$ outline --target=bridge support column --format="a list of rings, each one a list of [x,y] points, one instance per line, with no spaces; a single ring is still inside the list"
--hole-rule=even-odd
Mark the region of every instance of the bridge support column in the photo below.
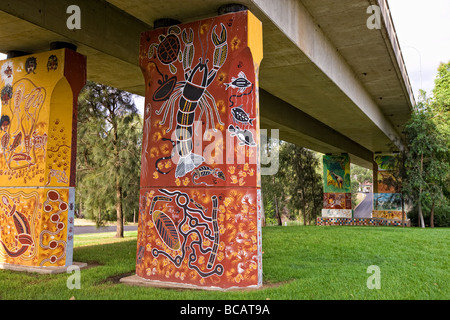
[[[86,57],[66,48],[47,52],[15,57],[0,62],[1,114],[0,185],[0,264],[3,268],[27,267],[48,270],[54,267],[66,267],[72,265],[74,208],[77,104],[78,95],[86,81]]]
[[[146,82],[146,91],[141,176],[141,187],[136,272],[137,277],[149,284],[163,283],[169,285],[223,289],[235,287],[260,287],[262,282],[260,162],[259,155],[259,126],[258,71],[262,56],[262,24],[248,10],[190,23],[170,26],[143,33],[141,37],[140,64]]]
[[[395,169],[398,158],[393,154],[375,154],[374,159],[374,172],[376,172],[376,179],[374,179],[374,200],[372,218],[385,220],[391,225],[400,225],[409,226],[409,221],[404,206],[400,189],[400,182],[393,172]]]
[[[323,189],[324,193],[322,214],[322,218],[318,218],[318,224],[335,224],[335,222],[342,221],[337,218],[352,218],[352,200],[350,176],[350,159],[348,154],[344,154],[340,155],[323,155]]]
[[[140,65],[145,78],[146,90],[141,176],[141,187],[136,272],[137,277],[148,284],[158,284],[223,289],[235,287],[259,287],[262,283],[262,261],[261,242],[259,132],[258,71],[262,56],[262,25],[248,10],[194,22],[160,28],[141,34]]]

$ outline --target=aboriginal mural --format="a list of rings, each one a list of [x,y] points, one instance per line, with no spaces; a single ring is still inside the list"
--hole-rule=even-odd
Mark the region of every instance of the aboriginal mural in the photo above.
[[[386,181],[393,180],[393,176],[392,171],[395,165],[396,160],[396,156],[392,154],[377,154],[373,157],[377,167],[377,181],[378,193],[374,193],[374,202],[373,206],[374,210],[372,215],[373,217],[389,219],[402,219],[402,200],[401,195],[397,189],[393,186],[389,185]],[[407,219],[406,214],[405,215],[405,219]]]
[[[50,266],[63,266],[72,264],[73,219],[76,140],[76,107],[78,94],[85,82],[86,72],[86,58],[68,49],[62,49],[0,61],[1,91],[0,202],[0,263],[14,264],[39,267]]]
[[[146,223],[140,223],[137,262],[137,274],[149,279],[191,284],[210,287],[249,286],[257,284],[262,275],[261,252],[261,234],[259,209],[259,191],[254,188],[246,190],[234,190],[230,188],[191,188],[184,192],[180,190],[154,189],[145,189],[141,190],[140,216]]]
[[[350,174],[350,160],[348,155],[323,155],[323,173],[324,197],[323,202],[322,217],[352,217],[352,210]]]
[[[74,189],[64,188],[52,189],[45,188],[27,189],[21,190],[8,188],[0,190],[0,263],[13,264],[27,266],[63,266],[72,264],[73,236],[73,209],[74,203],[73,199]]]
[[[255,286],[261,285],[260,201],[258,70],[262,57],[262,25],[248,10],[186,24],[157,29],[141,34],[140,63],[147,88],[146,92],[141,174],[141,192],[136,274],[145,279],[221,288]]]
[[[324,209],[347,209],[351,210],[352,208],[352,197],[351,193],[324,193],[324,197],[323,206]]]
[[[323,155],[323,170],[324,188],[324,192],[329,193],[347,193],[351,192],[350,173],[350,160],[348,155]]]

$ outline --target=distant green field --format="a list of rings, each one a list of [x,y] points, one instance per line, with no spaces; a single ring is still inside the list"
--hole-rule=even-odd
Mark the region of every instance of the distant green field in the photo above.
[[[322,227],[314,226],[296,227],[263,227],[263,268],[264,288],[260,290],[223,292],[195,290],[179,290],[129,286],[119,283],[120,278],[134,273],[136,252],[136,232],[125,232],[126,238],[120,241],[113,239],[114,233],[103,234],[75,235],[74,261],[87,262],[90,267],[81,271],[81,289],[68,289],[66,284],[69,274],[49,275],[39,275],[0,270],[0,299],[68,299],[72,297],[78,300],[111,299],[136,300],[143,299],[153,300],[166,299],[212,300],[216,299],[293,300],[382,300],[386,299],[409,300],[446,300],[450,298],[449,279],[449,257],[450,229],[428,229],[384,227]],[[367,280],[372,274],[367,272],[368,266],[376,265],[380,271],[380,289],[368,289]]]

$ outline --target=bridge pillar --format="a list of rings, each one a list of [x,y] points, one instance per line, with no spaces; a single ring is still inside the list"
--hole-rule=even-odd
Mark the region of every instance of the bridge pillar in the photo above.
[[[409,226],[409,222],[404,206],[402,211],[402,195],[400,189],[401,185],[399,180],[394,173],[397,160],[398,160],[397,155],[391,154],[374,154],[374,172],[376,172],[376,177],[374,173],[374,198],[372,218],[382,220],[383,224],[396,226],[401,225]]]
[[[86,81],[86,58],[72,50],[64,48],[58,50],[28,55],[11,55],[12,58],[0,62],[1,115],[0,180],[0,265],[4,268],[20,269],[23,268],[48,269],[72,266],[75,171],[77,105],[78,95]]]
[[[318,219],[319,224],[333,224],[340,221],[339,218],[352,218],[352,199],[351,188],[350,165],[350,159],[348,154],[343,154],[339,155],[324,155],[323,158],[323,201],[322,218]]]
[[[189,23],[163,27],[141,34],[140,65],[144,75],[146,90],[141,175],[141,186],[136,271],[138,278],[147,283],[227,289],[233,287],[259,287],[262,283],[262,259],[261,244],[259,132],[258,71],[262,56],[262,24],[247,10]]]

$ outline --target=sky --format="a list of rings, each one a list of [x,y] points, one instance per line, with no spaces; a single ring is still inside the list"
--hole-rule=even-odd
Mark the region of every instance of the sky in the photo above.
[[[437,69],[442,61],[446,63],[450,61],[450,0],[388,0],[389,5],[392,17],[410,80],[416,100],[419,93],[419,89],[424,89],[429,95],[434,87],[434,80],[437,74]]]
[[[430,94],[433,88],[438,66],[442,62],[446,63],[450,61],[450,0],[388,0],[395,28],[414,94],[417,100],[420,88]],[[144,105],[144,98],[136,96],[135,102],[139,110],[142,112]],[[0,53],[0,60],[6,57]]]

